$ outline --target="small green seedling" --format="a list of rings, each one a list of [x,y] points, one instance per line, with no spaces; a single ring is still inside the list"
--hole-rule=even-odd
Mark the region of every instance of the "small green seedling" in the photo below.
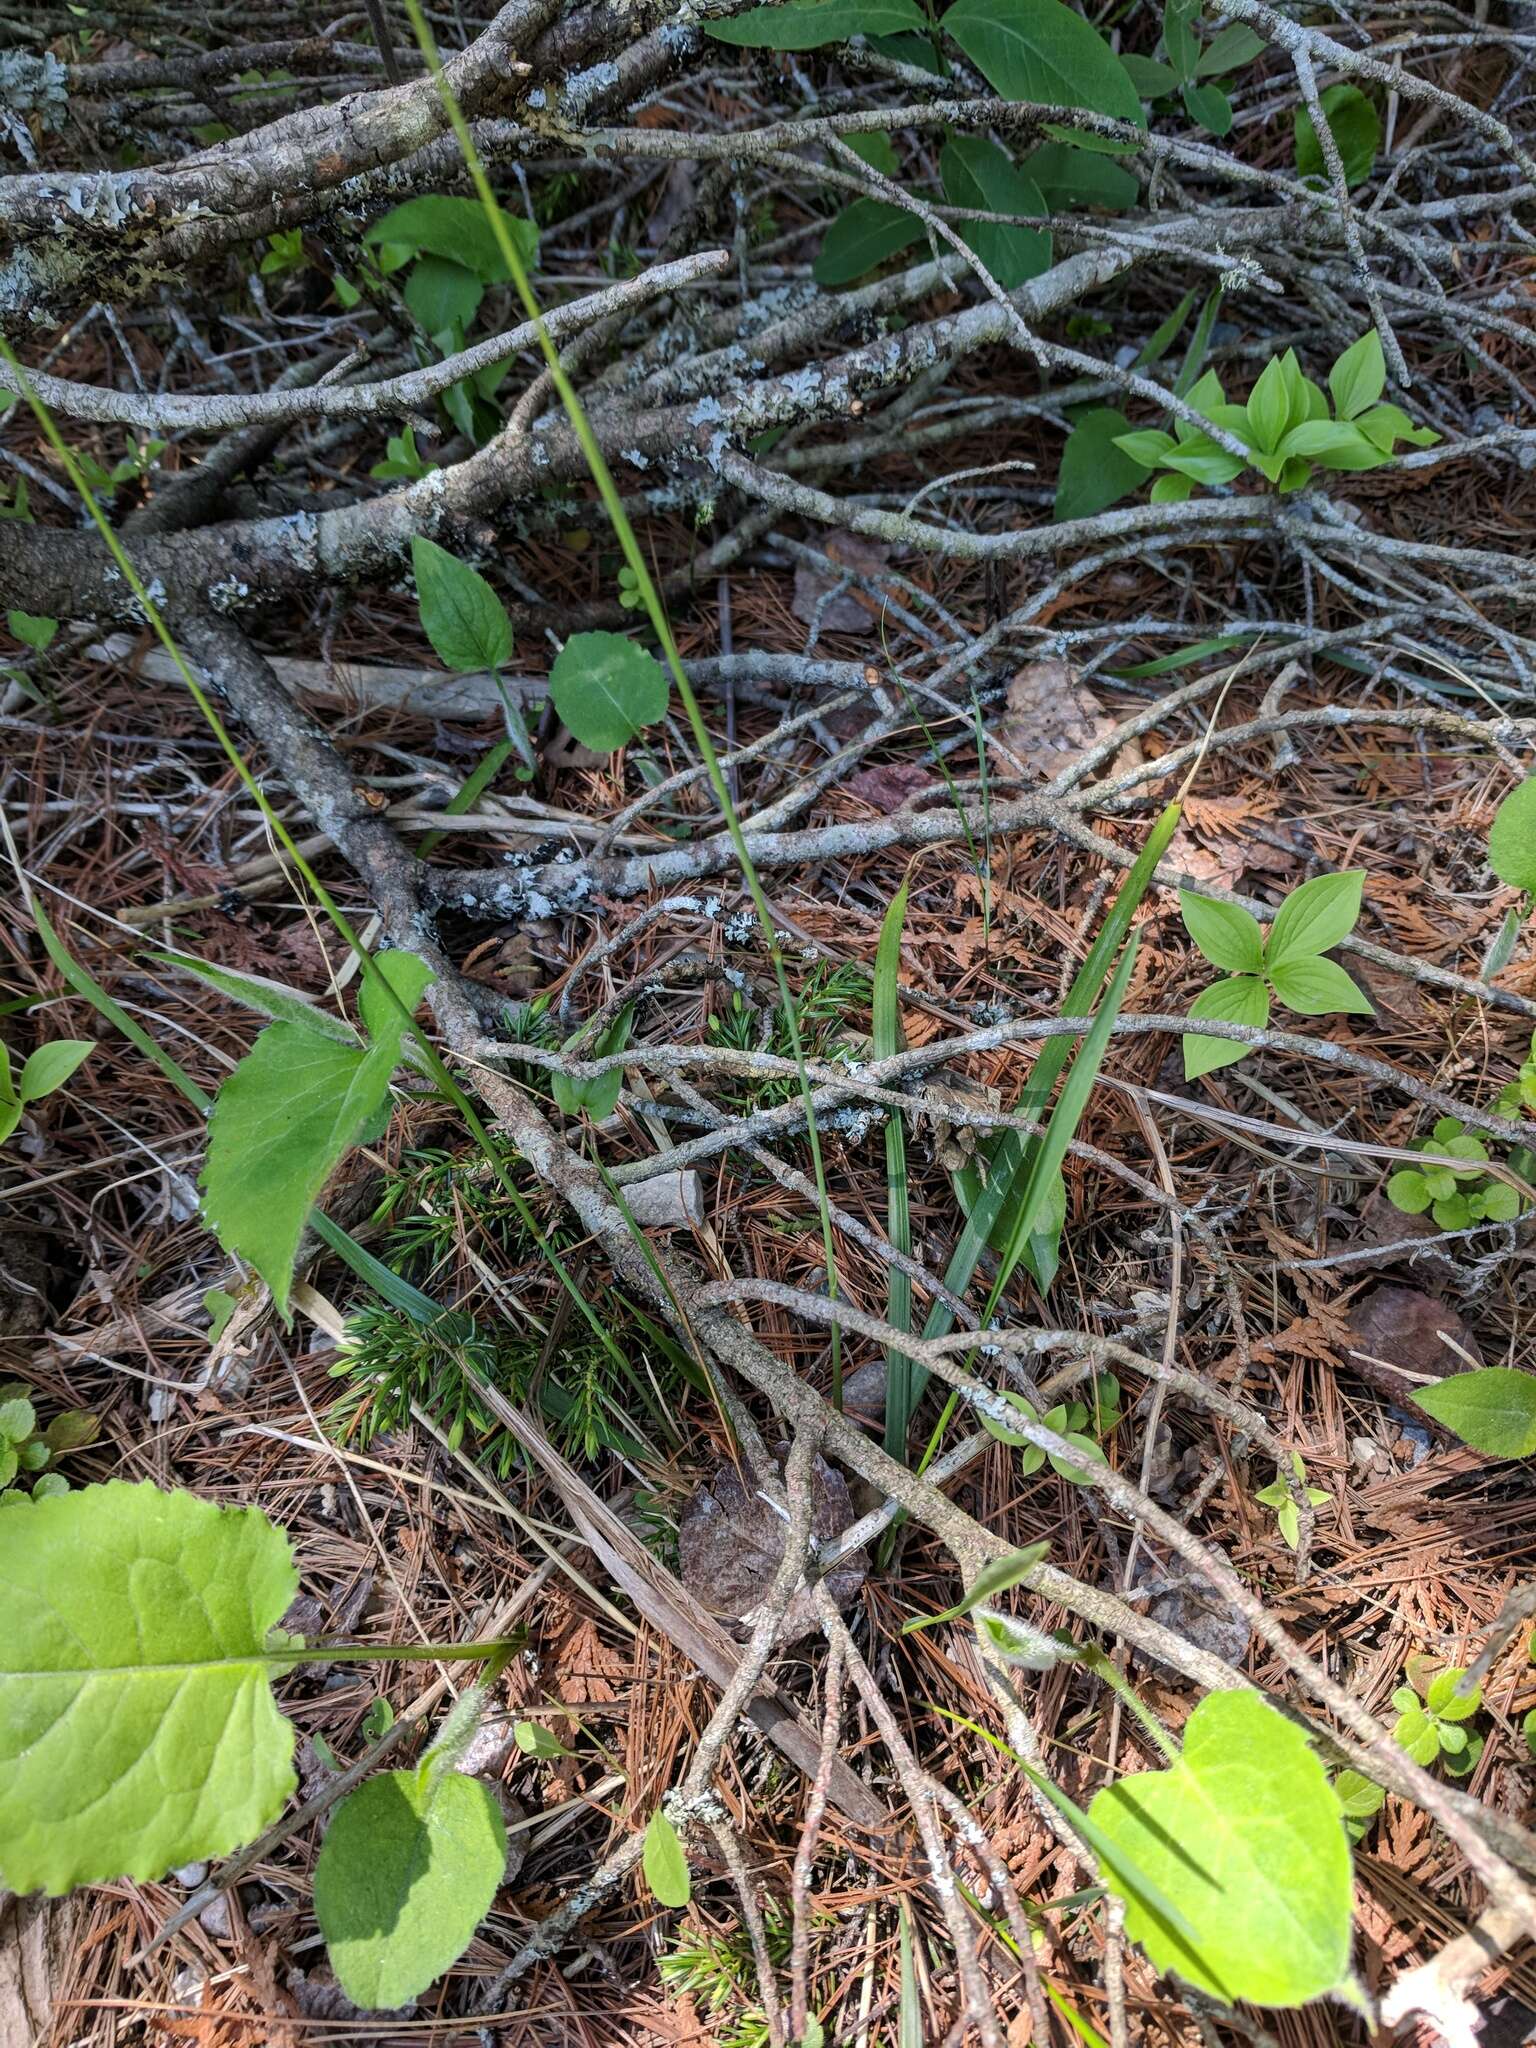
[[[302,228],[289,231],[279,231],[267,237],[267,249],[259,264],[259,272],[264,277],[276,277],[303,269],[307,261],[304,250]]]
[[[1187,932],[1211,965],[1227,970],[1227,977],[1201,992],[1191,1006],[1191,1017],[1223,1020],[1262,1029],[1269,1023],[1271,990],[1287,1007],[1309,1016],[1343,1013],[1371,1015],[1372,1006],[1348,974],[1323,955],[1351,932],[1360,912],[1364,870],[1317,876],[1289,893],[1267,933],[1244,908],[1180,891],[1181,909]],[[1183,1037],[1184,1068],[1186,1080],[1241,1060],[1251,1048],[1240,1042],[1190,1033]]]
[[[372,478],[382,481],[399,480],[417,481],[433,472],[436,465],[418,452],[413,427],[407,426],[398,434],[387,437],[385,459],[371,467],[369,473]]]
[[[1409,1682],[1393,1692],[1392,1703],[1399,1715],[1392,1734],[1415,1762],[1426,1766],[1443,1756],[1447,1770],[1457,1776],[1469,1776],[1481,1756],[1485,1738],[1464,1725],[1481,1707],[1481,1685],[1474,1684],[1464,1692],[1458,1689],[1467,1672],[1463,1667],[1449,1667],[1430,1675],[1420,1658],[1410,1657],[1405,1668]]]
[[[1180,502],[1199,485],[1225,485],[1250,468],[1283,493],[1298,490],[1310,482],[1315,468],[1364,472],[1390,462],[1397,441],[1424,448],[1440,440],[1435,430],[1415,426],[1401,407],[1380,401],[1385,385],[1385,363],[1379,338],[1373,329],[1337,358],[1328,376],[1332,400],[1304,374],[1293,349],[1268,363],[1245,404],[1228,402],[1216,371],[1208,371],[1188,393],[1188,402],[1203,418],[1237,440],[1248,453],[1239,457],[1184,419],[1175,420],[1173,434],[1147,429],[1116,437],[1115,446],[1149,470],[1162,470],[1150,493],[1154,503]]]
[[[1333,1780],[1333,1788],[1343,1812],[1346,1831],[1352,1841],[1357,1842],[1368,1832],[1372,1821],[1384,1806],[1386,1794],[1382,1788],[1358,1772],[1346,1768]]]
[[[93,1040],[57,1040],[41,1046],[28,1057],[17,1076],[13,1077],[12,1059],[8,1049],[0,1041],[0,1144],[15,1132],[25,1108],[55,1092],[65,1084],[88,1055],[95,1049]]]
[[[109,470],[94,456],[83,450],[74,450],[74,459],[91,491],[99,496],[113,492],[122,486],[145,476],[168,445],[163,439],[150,438],[136,446],[130,443],[128,453]]]
[[[1392,1175],[1385,1186],[1388,1199],[1399,1211],[1412,1216],[1430,1210],[1437,1225],[1444,1230],[1463,1229],[1478,1221],[1511,1221],[1520,1214],[1523,1204],[1517,1190],[1483,1172],[1490,1156],[1483,1140],[1465,1131],[1458,1118],[1438,1118],[1430,1133],[1416,1148],[1441,1157],[1422,1169],[1403,1169]],[[1453,1166],[1441,1163],[1445,1158],[1468,1162]]]
[[[1232,23],[1219,28],[1207,43],[1198,34],[1201,0],[1165,0],[1159,59],[1123,54],[1121,61],[1144,98],[1161,102],[1178,93],[1190,118],[1219,138],[1231,130],[1233,117],[1230,99],[1212,80],[1223,77],[1257,59],[1266,47],[1262,38],[1244,23]]]
[[[1284,1478],[1278,1475],[1276,1480],[1254,1495],[1256,1502],[1275,1511],[1278,1528],[1287,1545],[1294,1550],[1299,1542],[1300,1527],[1298,1506]],[[1306,1485],[1305,1466],[1299,1453],[1291,1452],[1291,1464],[1295,1479],[1310,1506],[1316,1507],[1331,1499],[1326,1490]]]
[[[1041,1416],[1023,1395],[1003,1390],[997,1397],[1018,1411],[1027,1422],[1049,1429],[1075,1448],[1089,1463],[1106,1464],[1107,1460],[1099,1442],[1086,1432],[1091,1426],[1106,1438],[1121,1421],[1120,1384],[1114,1375],[1105,1373],[1096,1377],[1094,1407],[1081,1402],[1059,1403]],[[1021,1447],[1020,1472],[1027,1478],[1048,1464],[1060,1476],[1079,1486],[1093,1484],[1090,1477],[1057,1455],[1029,1442],[1026,1438],[984,1412],[977,1411],[982,1427],[999,1441]]]
[[[30,1388],[23,1382],[0,1384],[0,1506],[11,1506],[68,1492],[68,1481],[57,1468],[61,1458],[94,1442],[100,1430],[99,1418],[84,1410],[66,1410],[54,1417],[45,1429],[40,1429]],[[30,1478],[30,1494],[19,1482]]]

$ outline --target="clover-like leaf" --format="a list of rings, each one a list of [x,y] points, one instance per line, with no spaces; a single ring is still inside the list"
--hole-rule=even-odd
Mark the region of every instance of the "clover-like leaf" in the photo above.
[[[1225,2001],[1292,2007],[1349,1985],[1351,1865],[1339,1802],[1304,1733],[1252,1692],[1225,1692],[1205,1697],[1188,1719],[1181,1758],[1170,1769],[1125,1778],[1096,1795],[1089,1816],[1178,1910],[1183,1930],[1122,1884],[1111,1865],[1105,1879],[1127,1902],[1127,1929],[1155,1963]]]
[[[15,1891],[62,1891],[125,1876],[149,1881],[182,1864],[225,1854],[270,1823],[293,1788],[293,1731],[272,1700],[267,1639],[298,1588],[287,1537],[256,1509],[224,1509],[190,1494],[117,1481],[56,1495],[43,1479],[25,1511],[6,1520],[4,1538],[6,1620],[0,1631],[0,1880]]]
[[[314,1874],[314,1908],[339,1983],[353,2003],[371,2009],[396,2008],[417,1995],[459,1958],[491,1905],[506,1868],[506,1831],[498,1802],[487,1786],[429,1757],[418,1769],[385,1772],[368,1779],[340,1804],[328,1828]]]
[[[572,635],[554,662],[550,677],[551,698],[562,721],[581,744],[605,754],[627,744],[642,728],[664,716],[670,690],[665,672],[648,652],[624,636],[609,632],[589,632]]]

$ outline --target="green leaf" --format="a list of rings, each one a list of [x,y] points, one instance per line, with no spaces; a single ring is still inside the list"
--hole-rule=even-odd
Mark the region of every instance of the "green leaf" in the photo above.
[[[1207,435],[1195,433],[1179,443],[1161,458],[1166,466],[1197,482],[1208,484],[1226,483],[1236,477],[1245,466],[1243,458],[1229,453]]]
[[[1214,901],[1183,890],[1179,891],[1182,919],[1191,938],[1211,964],[1233,973],[1258,973],[1262,970],[1264,949],[1263,930],[1250,912],[1238,905]]]
[[[964,1598],[953,1606],[935,1615],[914,1618],[903,1625],[903,1634],[963,1618],[976,1607],[1018,1584],[1027,1577],[1049,1552],[1050,1542],[1043,1541],[995,1558],[978,1572]]]
[[[1089,1815],[1177,1907],[1194,1938],[1162,1919],[1107,1869],[1109,1885],[1127,1901],[1127,1930],[1160,1970],[1172,1970],[1222,2001],[1293,2007],[1348,1985],[1350,1969],[1351,1862],[1338,1801],[1304,1733],[1252,1692],[1224,1692],[1203,1698],[1186,1725],[1182,1757],[1169,1770],[1132,1776],[1099,1792]]]
[[[1340,84],[1329,87],[1320,96],[1320,104],[1343,164],[1346,183],[1351,188],[1364,181],[1371,173],[1381,142],[1381,123],[1373,103],[1354,86]],[[1295,158],[1299,176],[1327,178],[1327,169],[1311,115],[1304,105],[1295,110]]]
[[[1115,438],[1115,446],[1129,460],[1145,471],[1162,464],[1178,445],[1172,436],[1160,430],[1138,430]]]
[[[1392,1175],[1385,1186],[1388,1199],[1400,1212],[1411,1215],[1420,1214],[1429,1208],[1432,1197],[1424,1174],[1411,1169],[1403,1169]]]
[[[829,224],[812,266],[814,280],[825,287],[834,287],[853,282],[868,271],[923,238],[924,224],[908,210],[873,198],[856,200]]]
[[[1225,92],[1217,85],[1207,82],[1189,82],[1182,87],[1181,97],[1188,115],[1211,134],[1219,138],[1229,134],[1233,123],[1233,108]]]
[[[757,6],[726,20],[705,20],[700,24],[713,39],[736,46],[789,51],[810,50],[861,35],[875,36],[927,30],[927,20],[913,0],[786,0],[786,4]]]
[[[1437,444],[1441,436],[1432,428],[1416,426],[1400,406],[1388,402],[1371,407],[1351,422],[1366,439],[1384,455],[1391,455],[1397,440],[1403,440],[1416,447],[1426,447]]]
[[[1430,1712],[1444,1721],[1455,1723],[1467,1720],[1480,1709],[1482,1698],[1481,1683],[1472,1685],[1464,1695],[1457,1690],[1466,1674],[1466,1667],[1449,1667],[1437,1673],[1430,1681],[1425,1694],[1425,1703]]]
[[[1268,989],[1256,975],[1243,975],[1219,981],[1201,992],[1190,1007],[1191,1017],[1222,1020],[1262,1028],[1269,1022],[1270,1008]],[[1188,1033],[1182,1039],[1185,1079],[1190,1080],[1243,1059],[1252,1048],[1243,1043]]]
[[[1046,141],[1029,154],[1022,167],[1034,181],[1052,211],[1101,209],[1118,213],[1136,204],[1140,188],[1135,175],[1099,154],[1063,141]]]
[[[484,577],[430,540],[420,535],[412,537],[411,550],[422,626],[434,650],[447,667],[462,672],[502,668],[510,661],[513,650],[512,628],[502,601]]]
[[[1338,419],[1351,420],[1380,400],[1386,381],[1385,359],[1379,335],[1372,327],[1336,359],[1329,373],[1329,385]]]
[[[1169,64],[1134,54],[1122,54],[1119,60],[1144,100],[1169,96],[1179,85],[1179,76]]]
[[[686,1907],[691,1896],[691,1883],[687,1859],[677,1831],[664,1811],[659,1808],[651,1816],[645,1832],[642,1861],[643,1873],[649,1889],[662,1905],[673,1908]]]
[[[59,622],[56,618],[40,615],[33,615],[21,610],[8,610],[7,623],[11,636],[37,652],[46,651],[57,633]]]
[[[1062,1661],[1064,1647],[1050,1635],[1012,1618],[983,1609],[976,1616],[977,1629],[985,1645],[1006,1664],[1036,1672],[1049,1671]]]
[[[1266,453],[1275,451],[1285,433],[1290,411],[1291,396],[1288,377],[1279,357],[1272,357],[1265,367],[1247,400],[1246,415],[1255,447]]]
[[[54,1893],[125,1876],[147,1882],[186,1862],[220,1856],[254,1837],[273,1819],[294,1787],[293,1731],[272,1700],[264,1643],[297,1591],[298,1578],[287,1537],[256,1509],[222,1509],[189,1493],[114,1481],[34,1502],[4,1533],[6,1621],[0,1632],[0,1879],[14,1891]]]
[[[456,322],[461,330],[469,329],[487,289],[475,272],[448,258],[426,255],[414,263],[403,293],[406,306],[428,336],[453,335]]]
[[[1149,474],[1148,466],[1127,453],[1118,443],[1130,434],[1130,423],[1124,414],[1111,408],[1095,408],[1078,414],[1062,451],[1052,517],[1057,522],[1093,517],[1138,488]]]
[[[1315,877],[1288,894],[1274,920],[1266,947],[1266,961],[1271,973],[1281,964],[1319,954],[1337,945],[1352,929],[1359,916],[1365,870],[1355,870]]]
[[[354,2004],[374,2010],[398,2007],[419,1994],[459,1958],[492,1904],[506,1867],[506,1836],[500,1808],[489,1788],[472,1777],[428,1763],[416,1770],[385,1772],[370,1778],[340,1803],[328,1828],[314,1872],[314,1909],[339,1984]]]
[[[952,135],[939,156],[941,180],[946,198],[954,206],[998,213],[1043,216],[1047,210],[1042,194],[999,145],[981,135]],[[1046,231],[991,223],[961,223],[961,236],[1004,291],[1011,291],[1050,266],[1053,239]]]
[[[400,1059],[404,1022],[371,986],[365,982],[361,1006],[377,1042],[367,1048],[341,1045],[305,1027],[285,1021],[270,1024],[222,1086],[212,1112],[203,1181],[205,1217],[226,1250],[247,1259],[268,1283],[280,1312],[286,1316],[294,1260],[309,1212],[341,1157],[387,1114],[390,1078]],[[391,951],[375,962],[409,1011],[418,1002],[429,972],[416,955]]]
[[[1205,47],[1196,64],[1196,72],[1200,77],[1221,76],[1253,61],[1264,52],[1266,45],[1262,37],[1244,23],[1232,23],[1220,30]]]
[[[578,741],[596,752],[608,753],[628,743],[641,729],[664,716],[670,694],[666,675],[654,658],[629,638],[610,632],[589,632],[572,635],[550,669],[550,692],[558,715]]]
[[[519,1720],[514,1725],[513,1734],[517,1746],[524,1754],[541,1759],[552,1759],[567,1756],[572,1753],[547,1729],[539,1724],[526,1720]]]
[[[16,1098],[22,1105],[39,1100],[63,1086],[92,1051],[96,1049],[94,1041],[68,1039],[49,1042],[33,1052],[22,1067],[16,1089]]]
[[[1486,1220],[1510,1221],[1520,1214],[1521,1199],[1516,1190],[1503,1183],[1494,1183],[1485,1190],[1482,1197],[1483,1215]]]
[[[1368,1818],[1381,1810],[1384,1805],[1386,1794],[1381,1787],[1357,1772],[1346,1769],[1333,1781],[1333,1789],[1345,1815],[1354,1818]]]
[[[1275,992],[1288,1007],[1304,1015],[1315,1016],[1339,1013],[1373,1015],[1373,1007],[1350,976],[1333,961],[1316,956],[1282,963],[1270,969],[1270,980]]]
[[[1489,837],[1489,863],[1497,877],[1507,885],[1526,891],[1536,890],[1536,777],[1520,784],[1503,799],[1495,816]]]
[[[201,961],[197,957],[173,952],[151,952],[148,957],[162,964],[173,966],[246,1007],[269,1018],[293,1023],[353,1048],[358,1044],[357,1035],[341,1018],[278,981]]]
[[[53,1417],[44,1433],[44,1439],[51,1456],[62,1456],[87,1446],[98,1438],[101,1428],[100,1418],[92,1412],[76,1409],[67,1409]]]
[[[1278,451],[1281,456],[1318,461],[1333,469],[1362,470],[1380,466],[1386,458],[1378,447],[1352,422],[1313,419],[1300,423],[1285,434]]]
[[[866,131],[846,134],[842,140],[860,159],[885,176],[895,177],[899,170],[899,162],[892,138],[888,133],[880,131]]]
[[[592,1078],[577,1078],[553,1071],[550,1077],[553,1097],[558,1107],[567,1115],[575,1115],[584,1110],[597,1122],[614,1112],[622,1088],[624,1070],[617,1068]],[[581,1057],[602,1058],[621,1052],[629,1041],[633,1011],[627,1005],[595,1039]],[[577,1044],[574,1039],[566,1049],[573,1050]]]
[[[416,256],[435,256],[467,267],[486,284],[504,281],[509,275],[494,227],[479,199],[427,194],[405,202],[371,224],[363,240],[374,249],[390,243]],[[531,267],[537,254],[538,230],[529,222],[498,208],[503,226],[524,267]]]
[[[1162,19],[1163,43],[1171,65],[1180,80],[1192,77],[1197,60],[1199,47],[1194,32],[1194,20],[1199,10],[1200,0],[1165,0]]]
[[[1522,1723],[1522,1732],[1528,1751],[1532,1757],[1536,1759],[1536,1709],[1531,1709],[1524,1717]]]
[[[1414,1395],[1415,1404],[1472,1447],[1496,1458],[1524,1458],[1536,1451],[1536,1375],[1504,1367],[1473,1370],[1446,1378]]]
[[[955,0],[941,20],[941,27],[961,47],[1001,98],[1083,108],[1145,126],[1145,116],[1137,88],[1102,36],[1081,16],[1058,0]]]
[[[23,1396],[16,1396],[0,1402],[0,1439],[18,1444],[34,1434],[36,1428],[36,1415],[33,1403]]]

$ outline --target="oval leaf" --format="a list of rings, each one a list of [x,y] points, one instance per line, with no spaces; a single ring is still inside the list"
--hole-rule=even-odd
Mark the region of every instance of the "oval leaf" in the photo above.
[[[904,209],[879,199],[857,199],[830,223],[812,266],[815,282],[830,288],[853,282],[868,271],[921,239],[925,231],[921,220]]]
[[[17,1099],[24,1104],[39,1100],[61,1087],[95,1048],[95,1042],[83,1040],[57,1040],[40,1047],[30,1055],[22,1068],[17,1085]]]
[[[651,655],[628,638],[608,631],[573,634],[553,664],[550,679],[551,696],[562,722],[582,745],[606,754],[628,743],[643,727],[663,717],[670,692],[665,672]]]
[[[327,1831],[314,1874],[314,1908],[336,1976],[349,1999],[368,2009],[392,2009],[415,1997],[458,1959],[492,1904],[506,1867],[506,1837],[501,1811],[491,1791],[472,1776],[426,1764],[419,1770],[381,1773],[369,1779],[339,1805]]]
[[[223,1509],[188,1493],[114,1481],[33,1501],[5,1523],[6,1620],[0,1632],[0,1881],[19,1894],[38,1888],[53,1894],[119,1877],[156,1880],[172,1867],[225,1854],[269,1825],[294,1787],[293,1730],[274,1705],[263,1646],[299,1587],[288,1538],[256,1509]]]
[[[1220,981],[1203,991],[1191,1005],[1190,1016],[1239,1023],[1262,1029],[1269,1021],[1270,1008],[1268,990],[1256,975],[1243,975]],[[1196,1034],[1186,1034],[1182,1040],[1185,1077],[1191,1079],[1242,1059],[1251,1048],[1240,1041],[1220,1039]]]
[[[1255,917],[1239,905],[1219,902],[1181,890],[1179,899],[1183,921],[1191,938],[1211,963],[1233,974],[1258,973],[1263,967],[1264,944],[1262,930]]]
[[[513,648],[512,629],[504,605],[486,578],[427,538],[414,535],[411,547],[422,627],[444,666],[464,673],[504,667],[511,659]]]
[[[1489,839],[1489,863],[1500,880],[1513,887],[1526,891],[1536,890],[1536,777],[1522,783],[1502,801],[1494,820]]]
[[[788,0],[788,4],[757,6],[726,20],[705,21],[701,25],[713,39],[736,46],[789,51],[809,50],[863,35],[875,36],[927,31],[927,21],[913,0]]]
[[[1107,1868],[1107,1881],[1127,1902],[1127,1930],[1155,1963],[1226,2002],[1293,2007],[1348,1984],[1352,1887],[1350,1856],[1338,1800],[1304,1733],[1252,1692],[1227,1692],[1202,1699],[1187,1722],[1182,1756],[1169,1770],[1131,1776],[1097,1794],[1089,1816],[1177,1908],[1190,1933],[1164,1920]]]
[[[691,1883],[686,1855],[676,1830],[664,1811],[658,1808],[651,1816],[645,1832],[642,1862],[643,1872],[649,1889],[662,1905],[673,1908],[686,1907],[691,1896]]]
[[[1058,0],[955,0],[940,23],[1002,98],[1066,107],[1081,107],[1145,127],[1146,119],[1136,86],[1103,37],[1083,17]]]
[[[1283,963],[1321,954],[1339,943],[1351,931],[1359,915],[1365,870],[1319,875],[1291,892],[1275,917],[1266,947],[1266,960],[1271,970]]]
[[[1338,1013],[1374,1015],[1373,1007],[1346,971],[1329,959],[1315,956],[1279,964],[1272,969],[1271,978],[1275,992],[1288,1007],[1302,1014],[1314,1016]]]
[[[1536,1376],[1502,1366],[1471,1371],[1449,1377],[1413,1396],[1416,1404],[1471,1447],[1497,1458],[1520,1458],[1536,1454]]]

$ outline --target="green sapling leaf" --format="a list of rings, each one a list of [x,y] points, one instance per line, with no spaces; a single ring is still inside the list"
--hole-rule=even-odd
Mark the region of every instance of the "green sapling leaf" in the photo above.
[[[580,743],[598,753],[609,753],[627,744],[643,728],[664,716],[670,692],[666,674],[651,654],[624,636],[609,632],[589,632],[572,635],[555,660],[550,673],[550,693],[560,719]]]
[[[642,1856],[643,1873],[649,1889],[662,1905],[679,1909],[687,1905],[691,1896],[691,1882],[687,1859],[680,1837],[667,1814],[659,1807],[651,1816],[645,1832]]]
[[[513,634],[505,606],[486,578],[427,538],[414,535],[411,548],[422,626],[435,651],[447,667],[462,672],[503,669],[513,656]]]
[[[1320,954],[1337,945],[1352,929],[1359,916],[1365,870],[1320,875],[1291,891],[1275,916],[1266,946],[1266,962],[1271,972],[1284,963]]]
[[[1536,1453],[1536,1375],[1505,1367],[1480,1368],[1444,1379],[1412,1396],[1418,1406],[1472,1447],[1496,1458],[1524,1458]]]
[[[1239,905],[1220,902],[1181,890],[1179,896],[1182,918],[1189,935],[1210,963],[1232,974],[1261,973],[1264,962],[1263,930],[1253,915]]]

